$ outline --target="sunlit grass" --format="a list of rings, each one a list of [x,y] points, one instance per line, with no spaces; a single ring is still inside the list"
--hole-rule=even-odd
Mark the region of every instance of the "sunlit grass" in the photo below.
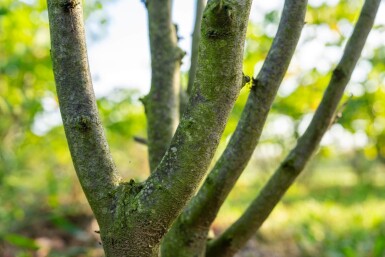
[[[270,256],[273,252],[275,256],[295,257],[319,256],[332,257],[385,257],[385,167],[380,165],[370,171],[356,173],[347,162],[327,160],[315,160],[304,172],[290,189],[252,240],[247,249],[239,257]],[[16,176],[9,175],[6,182],[19,190],[32,190],[38,185],[45,189],[41,189],[41,198],[53,196],[55,201],[59,201],[61,205],[53,204],[55,210],[45,214],[44,219],[39,213],[40,209],[23,209],[34,199],[32,195],[16,201],[21,208],[13,208],[12,216],[9,211],[11,206],[3,205],[0,211],[5,220],[12,220],[12,226],[8,225],[8,229],[0,226],[0,232],[21,235],[21,239],[15,238],[11,243],[21,255],[16,256],[32,256],[32,250],[25,246],[19,246],[14,243],[24,242],[25,236],[35,242],[35,238],[30,236],[28,231],[37,229],[28,229],[30,224],[50,224],[58,234],[69,231],[63,229],[63,221],[72,223],[71,217],[92,215],[81,191],[73,192],[69,195],[63,194],[63,187],[51,188],[47,186],[52,179],[60,179],[62,186],[71,187],[71,178],[63,179],[61,173],[57,173],[55,178],[46,175],[46,184],[42,183],[37,176],[33,176],[28,181],[18,180]],[[256,169],[257,165],[252,162],[240,179],[221,210],[213,227],[215,233],[219,233],[238,218],[257,194],[269,177],[274,166]],[[101,247],[85,245],[75,248],[88,254],[78,256],[100,256],[91,251],[96,250],[101,251]],[[68,253],[73,248],[58,251],[59,256],[75,256]],[[267,251],[267,255],[258,255],[256,251]],[[77,233],[83,229],[77,228],[76,233],[70,235],[75,238]],[[87,234],[92,235],[94,228]],[[67,198],[72,200],[65,204]],[[9,198],[14,197],[9,192]],[[14,230],[7,230],[14,226]],[[55,250],[50,255],[54,256]]]
[[[258,238],[267,241],[271,244],[294,244],[300,256],[368,256],[379,257],[385,256],[385,171],[383,167],[379,167],[366,176],[354,173],[350,167],[341,162],[329,162],[311,166],[289,190],[283,199],[260,229]],[[216,230],[224,229],[239,217],[247,206],[257,194],[264,182],[269,177],[265,174],[260,174],[259,178],[249,173],[256,173],[249,168],[246,174],[242,177],[222,209],[215,223]],[[249,179],[254,176],[254,180]]]

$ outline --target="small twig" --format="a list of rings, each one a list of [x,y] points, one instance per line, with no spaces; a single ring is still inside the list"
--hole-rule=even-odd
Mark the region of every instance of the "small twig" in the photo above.
[[[147,139],[141,137],[135,136],[133,138],[135,142],[145,145],[148,145],[148,143]]]
[[[243,73],[242,72],[243,76],[242,83],[242,87],[243,87],[247,84],[251,82],[251,78]]]
[[[336,112],[335,116],[331,124],[334,124],[338,122],[338,121],[342,116],[343,111],[344,111],[348,104],[351,100],[353,98],[353,94],[351,94],[345,102],[343,102]]]
[[[141,0],[141,1],[147,9],[148,6],[148,4],[147,0]]]
[[[178,42],[183,39],[183,37],[179,35],[179,28],[178,24],[174,23],[173,25],[174,25],[176,37]]]

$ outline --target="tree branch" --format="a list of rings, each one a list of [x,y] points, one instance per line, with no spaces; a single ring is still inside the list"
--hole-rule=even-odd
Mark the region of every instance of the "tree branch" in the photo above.
[[[115,188],[119,180],[108,146],[98,114],[89,70],[81,4],[80,0],[48,0],[48,6],[51,40],[51,55],[53,63],[53,67],[62,118],[67,139],[76,172],[88,200],[98,220],[109,219],[107,213],[111,204],[111,198],[108,193]]]
[[[166,238],[173,241],[167,246],[171,249],[164,251],[173,252],[180,250],[185,252],[189,250],[194,251],[197,249],[205,249],[201,245],[206,243],[207,234],[211,224],[215,218],[222,204],[229,193],[251,157],[262,131],[267,116],[280,84],[288,67],[303,28],[307,2],[306,0],[286,0],[277,34],[257,79],[253,80],[253,87],[238,125],[226,149],[214,167],[197,195],[192,201],[170,231]],[[179,242],[171,238],[183,238]]]
[[[297,144],[267,183],[258,196],[239,219],[217,239],[209,242],[206,256],[231,256],[247,242],[253,234],[257,231],[298,175],[299,175],[317,148],[324,134],[327,130],[334,119],[336,109],[358,60],[368,35],[373,25],[376,13],[381,0],[366,0],[358,21],[352,35],[347,44],[342,59],[334,71],[330,82],[311,122],[305,133],[300,138]]]
[[[138,136],[134,136],[133,138],[135,142],[140,143],[138,144],[146,145],[147,147],[148,141],[148,140],[144,138]]]
[[[195,15],[196,13],[195,19],[194,28],[192,36],[191,57],[191,63],[189,72],[188,81],[187,94],[190,95],[192,91],[193,86],[196,73],[197,65],[198,54],[200,37],[201,37],[200,30],[202,20],[203,12],[205,6],[206,0],[196,0],[196,8]]]
[[[171,14],[172,0],[158,0],[156,1],[146,1],[146,5],[148,10],[149,34],[150,40],[152,75],[150,92],[143,100],[147,118],[148,148],[149,152],[150,170],[154,171],[157,166],[160,162],[168,147],[179,121],[179,116],[180,64],[184,53],[177,45],[177,33],[171,19]]]
[[[201,45],[199,53],[197,73],[194,88],[189,103],[169,148],[159,165],[143,185],[140,191],[135,197],[137,208],[129,217],[130,220],[152,220],[153,230],[158,228],[157,235],[164,234],[182,210],[185,205],[193,195],[206,172],[220,139],[230,112],[239,93],[242,79],[242,63],[245,37],[249,13],[252,0],[212,0],[205,10],[202,25],[202,34]],[[157,241],[160,237],[154,237]],[[156,245],[160,242],[152,242]]]

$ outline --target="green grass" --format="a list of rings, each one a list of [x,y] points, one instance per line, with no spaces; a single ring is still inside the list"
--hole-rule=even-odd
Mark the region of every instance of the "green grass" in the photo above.
[[[289,243],[295,245],[299,256],[352,257],[385,257],[385,168],[380,166],[366,174],[363,179],[362,174],[357,174],[348,166],[340,162],[329,162],[314,165],[306,171],[290,189],[260,230],[258,238],[262,238],[272,245]],[[236,187],[223,207],[216,222],[216,226],[223,229],[239,217],[243,211],[256,195],[267,178],[266,174],[257,173],[249,169],[241,178]]]
[[[385,257],[385,167],[378,165],[370,171],[355,173],[352,167],[341,161],[325,161],[315,160],[293,186],[289,190],[283,199],[277,206],[249,245],[247,253],[238,256],[263,256],[308,257],[312,256],[323,257]],[[0,205],[0,214],[10,216],[2,221],[5,226],[0,232],[0,253],[5,242],[10,248],[16,257],[34,256],[36,244],[40,246],[34,235],[41,230],[47,229],[57,236],[67,238],[65,249],[50,251],[49,256],[61,256],[65,257],[76,256],[102,256],[102,251],[96,240],[86,243],[72,243],[80,230],[92,236],[94,233],[92,228],[85,232],[80,225],[72,226],[86,221],[76,223],[88,208],[86,204],[75,197],[70,205],[58,205],[53,209],[46,207],[48,212],[43,215],[39,208],[33,209],[33,205],[26,204],[21,206],[30,208],[24,209],[18,221],[17,216],[8,205]],[[251,163],[245,173],[241,177],[235,188],[222,208],[214,225],[214,232],[224,229],[239,217],[258,192],[269,177],[269,173],[257,171],[253,169],[256,165]],[[9,192],[7,203],[25,203],[16,198],[20,195]],[[58,188],[55,193],[59,199],[64,199],[62,188]],[[268,251],[267,255],[257,255],[257,251]],[[25,187],[17,186],[14,190],[21,190]],[[42,199],[48,198],[42,194]],[[77,193],[82,195],[81,190]],[[72,216],[78,219],[73,220]]]

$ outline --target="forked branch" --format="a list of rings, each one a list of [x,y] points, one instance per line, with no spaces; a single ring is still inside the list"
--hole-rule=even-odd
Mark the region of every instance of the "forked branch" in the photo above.
[[[208,231],[221,206],[248,162],[256,146],[262,131],[267,116],[280,84],[288,67],[303,28],[307,2],[306,0],[286,0],[278,31],[261,71],[258,76],[253,82],[252,89],[238,125],[225,151],[215,165],[202,187],[165,238],[162,248],[164,252],[168,252],[170,256],[180,249],[178,253],[181,257],[183,252],[194,251],[204,248]],[[178,241],[172,238],[183,238]]]
[[[156,212],[148,214],[154,219],[159,220],[165,227],[169,226],[180,213],[187,202],[195,192],[207,170],[220,139],[230,112],[239,93],[242,80],[242,60],[245,37],[251,2],[251,0],[241,0],[237,1],[227,0],[211,0],[207,6],[203,16],[201,45],[199,53],[197,74],[193,91],[190,97],[189,103],[168,150],[156,170],[145,183],[143,188],[137,197],[139,206],[144,210],[156,210]],[[143,215],[139,211],[137,215]]]

